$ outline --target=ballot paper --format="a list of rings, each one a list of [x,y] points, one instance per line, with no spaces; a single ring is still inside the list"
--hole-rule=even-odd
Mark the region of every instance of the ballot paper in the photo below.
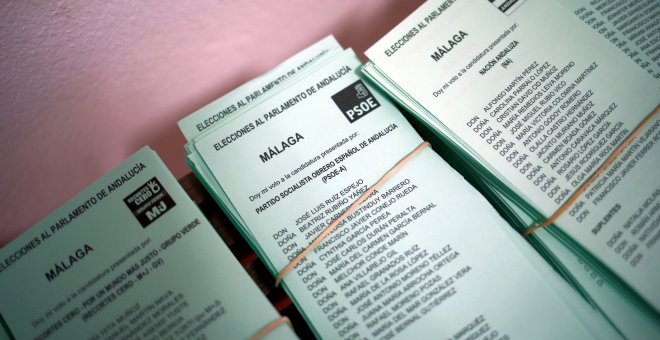
[[[102,339],[139,338],[244,339],[256,334],[259,330],[280,318],[277,313],[155,153],[147,146],[100,179],[0,250],[0,313],[10,334],[19,339]],[[297,338],[288,325],[284,324],[266,335],[270,338]]]
[[[651,115],[628,147],[599,177],[547,232],[555,240],[541,239],[539,249],[557,240],[576,258],[580,258],[616,291],[651,319],[657,328],[660,321],[660,280],[659,211],[660,178],[657,171],[660,153],[656,145],[660,135],[660,120],[653,113],[660,97],[658,82],[609,43],[555,3],[537,0],[496,2],[460,1],[428,1],[366,52],[371,62],[363,71],[468,161],[484,183],[517,207],[514,215],[527,214],[528,226],[543,221],[555,212],[644,120]],[[572,265],[563,267],[577,276],[577,268]],[[543,255],[550,261],[559,248]]]
[[[618,334],[547,266],[492,208],[486,200],[432,150],[428,148],[416,155],[352,213],[283,279],[283,286],[319,338],[477,338],[617,338]],[[394,105],[358,75],[359,61],[352,50],[346,50],[292,81],[287,87],[193,140],[186,148],[190,165],[275,276],[284,267],[392,166],[423,142]]]
[[[563,6],[572,12],[591,28],[612,44],[617,47],[632,60],[648,73],[656,79],[660,79],[660,3],[656,0],[593,1],[583,0],[558,0]]]
[[[273,69],[262,75],[247,82],[229,93],[210,103],[182,119],[178,123],[180,129],[188,141],[226,120],[236,115],[238,111],[243,111],[254,103],[271,93],[286,85],[290,80],[323,58],[340,52],[342,48],[333,36],[328,36],[285,61]]]
[[[574,253],[545,230],[539,230],[533,236],[542,240],[541,251],[545,250],[544,255],[551,260],[552,264],[562,272],[591,304],[607,316],[609,322],[625,337],[629,339],[651,339],[660,338],[660,326],[657,319],[654,319],[652,310],[644,310],[626,298],[594,269],[589,265],[588,261]],[[509,209],[507,216],[509,222],[520,227],[530,226],[534,222],[526,217],[525,213],[518,210],[516,205],[489,187],[485,187],[480,191],[486,194],[497,196],[497,200],[505,204],[499,207],[505,210]]]
[[[608,321],[617,329],[620,334],[629,339],[653,339],[660,338],[660,324],[651,307],[637,305],[634,300],[628,299],[614,286],[594,269],[585,258],[572,252],[566,245],[559,241],[546,230],[541,229],[525,239],[537,248],[537,250],[562,276],[569,283],[595,308],[605,315]],[[521,230],[534,223],[530,217],[505,195],[500,192],[484,178],[480,178],[480,173],[463,159],[461,154],[453,151],[449,148],[442,148],[442,157],[450,162],[454,168],[462,174],[493,204],[500,214],[513,226]],[[423,125],[417,124],[414,126],[420,133],[439,145],[444,144]],[[528,246],[519,248],[524,251],[530,251]]]

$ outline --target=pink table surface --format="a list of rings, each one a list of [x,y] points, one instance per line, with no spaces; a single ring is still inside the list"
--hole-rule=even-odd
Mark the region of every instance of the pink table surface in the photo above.
[[[190,172],[185,164],[183,148],[185,141],[176,124],[178,120],[248,80],[266,71],[301,49],[327,35],[333,34],[343,46],[353,48],[364,60],[363,51],[421,4],[422,0],[308,1],[224,1],[220,0],[178,1],[40,1],[6,0],[0,4],[0,108],[0,143],[4,165],[0,177],[0,247],[10,241],[144,145],[150,145],[161,157],[177,178]]]

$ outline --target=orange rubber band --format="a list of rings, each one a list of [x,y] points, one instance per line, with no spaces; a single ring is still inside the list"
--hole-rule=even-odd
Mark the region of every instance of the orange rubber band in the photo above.
[[[596,178],[617,158],[632,141],[647,123],[651,121],[660,110],[660,106],[656,106],[655,110],[644,119],[630,134],[612,153],[605,161],[569,198],[565,203],[561,205],[557,211],[544,222],[534,225],[521,233],[523,237],[526,237],[538,230],[554,223],[579,197]]]
[[[277,319],[260,329],[259,331],[249,338],[249,340],[256,340],[260,339],[271,332],[275,329],[279,327],[281,325],[285,323],[289,325],[292,329],[292,325],[288,317],[284,316],[281,316],[281,317]]]
[[[285,275],[289,272],[316,246],[331,232],[349,215],[364,201],[380,186],[388,180],[393,175],[400,170],[401,167],[417,154],[425,148],[430,146],[430,143],[425,141],[399,161],[389,170],[372,186],[367,190],[346,210],[336,219],[320,234],[299,254],[277,275],[275,286],[278,286]]]

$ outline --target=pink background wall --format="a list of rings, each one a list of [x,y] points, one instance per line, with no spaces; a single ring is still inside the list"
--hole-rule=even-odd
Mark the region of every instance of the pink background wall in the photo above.
[[[176,1],[69,1],[4,0],[0,5],[0,105],[0,146],[2,150],[3,168],[0,174],[0,246],[5,244],[147,143],[156,150],[177,178],[190,172],[184,162],[184,140],[176,124],[179,119],[255,76],[266,71],[296,52],[328,34],[334,34],[343,46],[352,47],[360,54],[423,1],[380,0],[302,1],[224,1],[220,0]]]

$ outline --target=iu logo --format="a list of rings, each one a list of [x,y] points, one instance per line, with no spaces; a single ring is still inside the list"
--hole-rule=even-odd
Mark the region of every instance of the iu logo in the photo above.
[[[361,80],[358,80],[352,84],[337,93],[331,97],[337,106],[342,112],[351,124],[352,123],[378,108],[380,104]]]
[[[138,188],[124,199],[125,203],[143,227],[145,228],[175,206],[175,202],[163,187],[156,177],[154,177]]]

